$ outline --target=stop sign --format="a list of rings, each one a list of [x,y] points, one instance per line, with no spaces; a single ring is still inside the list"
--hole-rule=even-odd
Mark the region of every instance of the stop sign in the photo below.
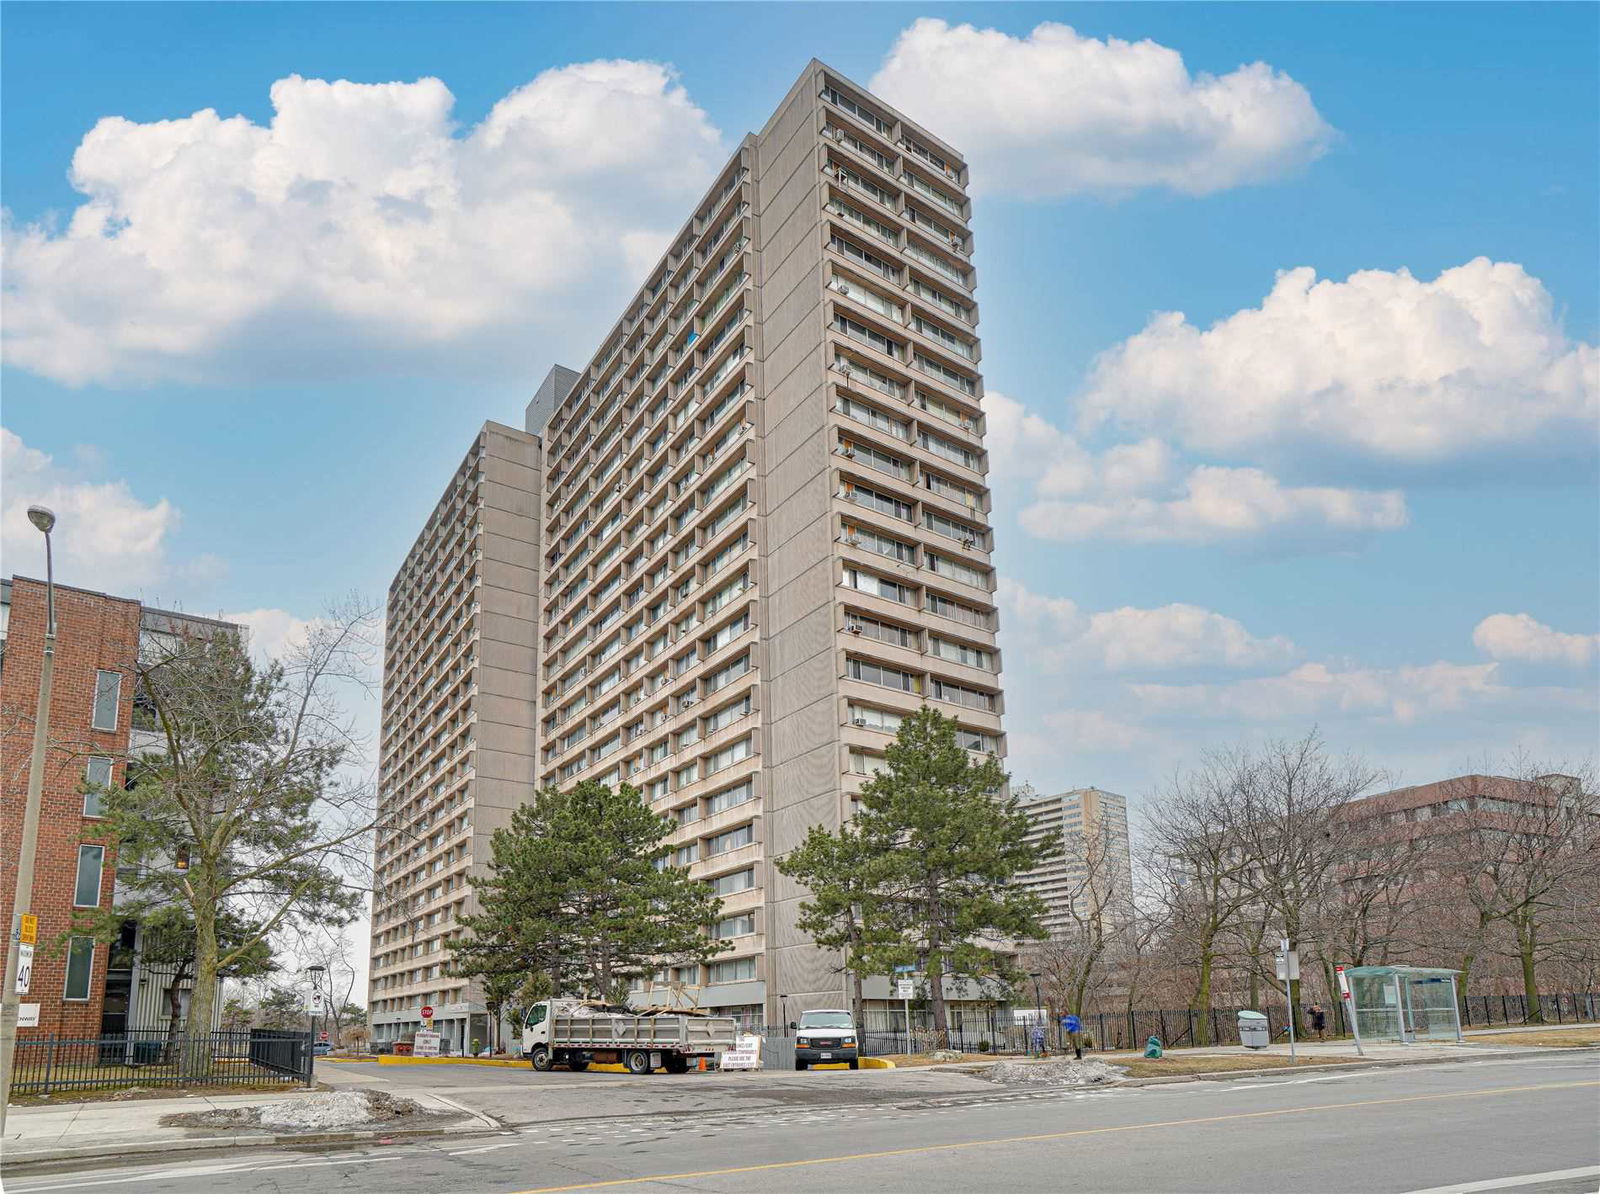
[[[420,1017],[424,1020],[431,1020],[434,1015],[434,1008],[430,1005],[423,1005],[420,1010]]]
[[[330,1040],[330,1034],[326,1031],[321,1031],[319,1034],[319,1040],[326,1042]]]

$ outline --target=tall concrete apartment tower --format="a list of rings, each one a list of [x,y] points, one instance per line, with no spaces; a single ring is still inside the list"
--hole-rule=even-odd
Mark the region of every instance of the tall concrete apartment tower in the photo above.
[[[1041,864],[1019,880],[1042,899],[1047,909],[1042,923],[1052,935],[1066,933],[1084,920],[1097,916],[1107,923],[1132,914],[1131,856],[1126,797],[1091,787],[1022,801],[1021,809],[1029,819],[1028,841],[1041,849]]]
[[[795,927],[803,892],[773,866],[813,825],[840,826],[903,716],[925,703],[958,720],[968,749],[1004,755],[975,302],[965,164],[953,148],[819,63],[812,61],[760,134],[747,136],[584,369],[555,368],[530,404],[518,451],[537,447],[521,474],[537,484],[538,522],[518,542],[537,545],[536,695],[537,757],[520,777],[524,799],[537,784],[632,783],[677,824],[673,860],[724,896],[723,920],[709,929],[732,947],[707,967],[656,976],[686,985],[702,1005],[767,1023],[845,998],[839,959]],[[415,626],[418,659],[434,660],[442,631]],[[410,1008],[440,981],[415,978],[394,996]],[[404,926],[374,920],[374,1000],[382,1000],[379,933]],[[415,584],[425,585],[431,550],[420,541]],[[868,982],[868,1000],[888,998],[888,982]],[[518,780],[507,775],[501,798],[514,803]],[[405,955],[392,964],[415,975],[419,962]]]
[[[369,983],[369,1022],[376,1040],[393,1040],[420,1027],[420,1008],[433,1007],[436,1025],[457,1051],[473,1038],[492,1041],[482,992],[475,983],[449,974],[449,942],[461,933],[459,919],[474,899],[466,877],[486,874],[491,836],[530,795],[535,758],[534,690],[540,458],[534,436],[491,422],[483,425],[388,590],[374,895]]]

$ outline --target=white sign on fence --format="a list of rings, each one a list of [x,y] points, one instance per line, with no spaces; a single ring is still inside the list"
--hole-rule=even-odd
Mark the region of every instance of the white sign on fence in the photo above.
[[[760,1054],[762,1041],[760,1036],[752,1034],[737,1036],[735,1043],[735,1047],[722,1053],[719,1062],[719,1070],[757,1070],[761,1068]]]
[[[40,1019],[40,1003],[20,1003],[18,1010],[19,1014],[18,1023],[18,1028],[38,1027]]]
[[[413,1050],[413,1056],[439,1056],[441,1048],[441,1033],[423,1030],[414,1033]]]
[[[23,995],[29,993],[34,946],[28,943],[24,942],[18,944],[18,964],[16,984],[16,994]]]

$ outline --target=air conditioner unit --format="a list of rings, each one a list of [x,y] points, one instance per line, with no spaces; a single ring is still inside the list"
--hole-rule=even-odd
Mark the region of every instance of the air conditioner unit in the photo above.
[[[962,546],[969,549],[975,547],[976,541],[971,538],[966,538],[961,541]]]
[[[850,623],[846,628],[848,632],[854,635],[860,635],[863,631],[863,627],[859,624],[855,623]]]
[[[869,722],[864,718],[855,718],[852,722],[853,726],[865,728]]]
[[[856,454],[853,449],[846,448],[842,450],[842,455],[849,459],[854,459]]]
[[[834,138],[837,141],[843,141],[845,137],[845,131],[841,128],[836,127],[831,130]]]

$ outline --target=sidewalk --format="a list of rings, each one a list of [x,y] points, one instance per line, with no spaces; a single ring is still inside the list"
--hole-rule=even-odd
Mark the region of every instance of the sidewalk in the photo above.
[[[0,1162],[7,1166],[74,1160],[114,1159],[147,1153],[166,1153],[184,1150],[374,1138],[384,1139],[455,1132],[478,1132],[498,1127],[493,1121],[444,1096],[407,1092],[424,1110],[452,1117],[421,1130],[382,1124],[311,1133],[277,1133],[263,1129],[178,1128],[161,1126],[161,1117],[173,1113],[262,1106],[301,1099],[315,1092],[303,1089],[233,1095],[197,1095],[176,1098],[75,1103],[40,1107],[12,1107],[8,1110],[5,1139],[0,1144]],[[329,1082],[336,1089],[360,1088],[361,1083]]]

